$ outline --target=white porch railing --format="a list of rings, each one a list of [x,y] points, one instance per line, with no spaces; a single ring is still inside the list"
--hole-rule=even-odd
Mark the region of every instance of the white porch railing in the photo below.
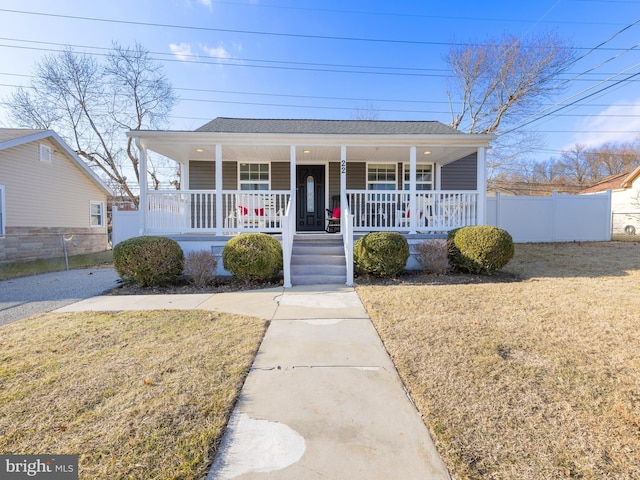
[[[354,216],[350,213],[349,206],[348,206],[342,210],[342,217],[341,221],[343,226],[342,229],[343,241],[346,264],[346,286],[353,286],[354,274],[353,255],[354,237],[353,233],[354,227]]]
[[[291,261],[294,233],[295,235],[295,212],[293,212],[291,207],[292,203],[290,199],[287,204],[283,218],[282,248],[283,252],[283,266],[284,288],[291,288],[292,285],[291,280]]]
[[[148,233],[221,233],[228,234],[248,232],[282,233],[285,211],[291,195],[289,191],[225,191],[220,195],[222,216],[219,222],[216,216],[217,192],[210,190],[189,190],[185,191],[148,191],[145,228]],[[350,213],[353,217],[353,231],[390,231],[429,233],[445,232],[458,227],[477,224],[478,191],[421,191],[414,194],[404,191],[348,190],[346,194]]]
[[[148,233],[210,233],[214,232],[227,233],[250,232],[281,232],[284,213],[290,195],[290,191],[224,191],[221,196],[222,204],[222,216],[219,222],[216,216],[216,204],[217,196],[215,190],[184,190],[182,191],[151,191],[147,193],[147,205],[145,226]]]
[[[479,192],[473,191],[421,191],[413,195],[406,191],[395,191],[347,190],[347,197],[350,210],[354,217],[354,231],[384,231],[393,230],[403,232],[410,232],[414,223],[416,233],[433,233],[444,232],[459,227],[478,224],[477,209]]]

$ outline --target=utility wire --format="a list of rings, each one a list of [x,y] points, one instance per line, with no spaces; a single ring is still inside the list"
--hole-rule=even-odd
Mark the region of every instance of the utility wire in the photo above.
[[[9,9],[0,9],[0,12],[47,17],[117,24],[152,27],[188,30],[265,36],[297,38],[320,40],[342,41],[376,43],[420,45],[445,46],[463,46],[469,44],[464,42],[442,42],[419,40],[393,39],[386,38],[355,37],[319,35],[287,33],[236,29],[226,29],[218,28],[148,22],[143,22],[128,20],[121,20],[49,13]],[[578,50],[589,50],[585,47],[571,47],[571,49]],[[605,50],[611,50],[616,51],[620,49],[608,48]]]

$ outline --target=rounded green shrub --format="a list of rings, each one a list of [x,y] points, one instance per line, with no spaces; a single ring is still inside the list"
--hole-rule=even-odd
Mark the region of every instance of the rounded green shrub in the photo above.
[[[404,236],[396,232],[373,232],[359,238],[354,245],[353,256],[355,269],[357,273],[365,273],[377,276],[384,277],[394,276],[402,271],[405,267],[410,254],[408,243]]]
[[[449,263],[453,266],[463,271],[471,273],[487,273],[504,268],[514,255],[514,245],[511,235],[506,231],[497,227],[486,225],[464,227],[450,231],[447,238]]]
[[[253,281],[265,281],[277,278],[283,267],[283,254],[280,242],[272,236],[262,233],[246,233],[237,236],[228,241],[222,253],[223,267],[239,279],[246,282]]]
[[[133,283],[144,287],[165,285],[173,283],[180,277],[184,266],[184,254],[178,243],[168,238],[149,236],[132,237],[114,246],[113,255],[114,268],[122,280],[128,283]]]

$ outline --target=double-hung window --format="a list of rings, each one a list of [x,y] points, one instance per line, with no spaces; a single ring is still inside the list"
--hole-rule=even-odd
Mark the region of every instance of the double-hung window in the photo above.
[[[397,170],[395,164],[368,164],[367,171],[367,190],[397,190],[396,175]]]
[[[239,186],[240,190],[269,190],[270,178],[269,163],[239,163]]]
[[[433,164],[416,164],[416,190],[420,191],[423,190],[433,190]],[[410,164],[403,164],[404,178],[403,187],[405,191],[410,189]]]
[[[101,227],[105,225],[104,212],[104,203],[100,202],[92,201],[90,203],[90,223],[91,227]]]

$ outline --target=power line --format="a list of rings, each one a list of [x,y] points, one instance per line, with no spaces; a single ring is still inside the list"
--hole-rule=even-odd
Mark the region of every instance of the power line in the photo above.
[[[435,69],[385,66],[370,66],[339,64],[332,64],[251,59],[219,57],[211,56],[215,61],[195,60],[200,56],[191,54],[180,54],[180,57],[188,57],[192,59],[174,58],[164,58],[168,57],[175,57],[177,54],[160,52],[148,52],[152,55],[158,55],[163,58],[151,57],[151,59],[163,62],[216,65],[251,68],[319,72],[370,75],[388,75],[393,76],[450,78],[451,74],[428,73],[411,73],[406,71],[419,71],[449,72],[445,69]],[[99,50],[106,53],[85,52],[85,54],[95,56],[107,56],[110,48],[81,45],[66,45],[57,43],[12,39],[5,40],[75,48]],[[17,45],[0,44],[0,47],[56,53],[64,52],[64,48],[53,48],[33,47]],[[320,67],[337,67],[335,68],[318,68],[287,66],[285,65],[314,65]],[[254,62],[269,63],[269,65],[258,65],[243,63],[241,62]],[[370,71],[354,70],[359,68],[386,70],[384,71]],[[580,79],[580,81],[592,81],[595,79]],[[612,75],[605,73],[597,73],[597,75]],[[577,79],[581,75],[577,75],[573,80]]]
[[[564,109],[577,104],[577,103],[628,81],[640,75],[640,71],[603,88],[599,90],[567,104],[562,106],[562,103],[569,99],[573,98],[594,88],[604,83],[603,81],[571,96],[566,99],[551,106],[543,110],[524,119],[522,123],[502,133],[503,135],[511,133],[516,130],[547,117]],[[640,63],[626,69],[612,77],[609,78],[612,79],[628,71],[640,66]],[[561,105],[559,108],[543,114],[542,113],[557,105]],[[532,119],[527,121],[530,117]]]
[[[482,21],[524,23],[530,23],[530,20],[502,18],[480,17],[470,17],[420,14],[412,13],[384,12],[371,11],[345,10],[317,8],[293,6],[273,5],[267,5],[263,3],[257,3],[251,4],[217,0],[215,4],[222,4],[247,7],[247,6],[263,8],[281,9],[327,13],[366,15],[393,17],[427,18],[439,20],[472,21]],[[541,20],[536,23],[563,24],[586,25],[621,25],[616,23],[597,22],[559,21],[545,21]]]
[[[148,22],[143,22],[128,20],[121,20],[100,18],[29,11],[8,9],[0,9],[0,12],[57,18],[127,25],[188,30],[265,36],[297,38],[317,40],[346,41],[376,43],[442,46],[464,46],[470,44],[463,42],[442,42],[419,40],[411,40],[391,39],[364,37],[355,37],[320,35],[287,33],[250,30],[228,29],[209,27],[204,27],[189,25],[182,25]],[[587,50],[590,48],[584,47],[568,47],[574,50]],[[605,49],[606,50],[618,51],[620,49],[612,48]]]

